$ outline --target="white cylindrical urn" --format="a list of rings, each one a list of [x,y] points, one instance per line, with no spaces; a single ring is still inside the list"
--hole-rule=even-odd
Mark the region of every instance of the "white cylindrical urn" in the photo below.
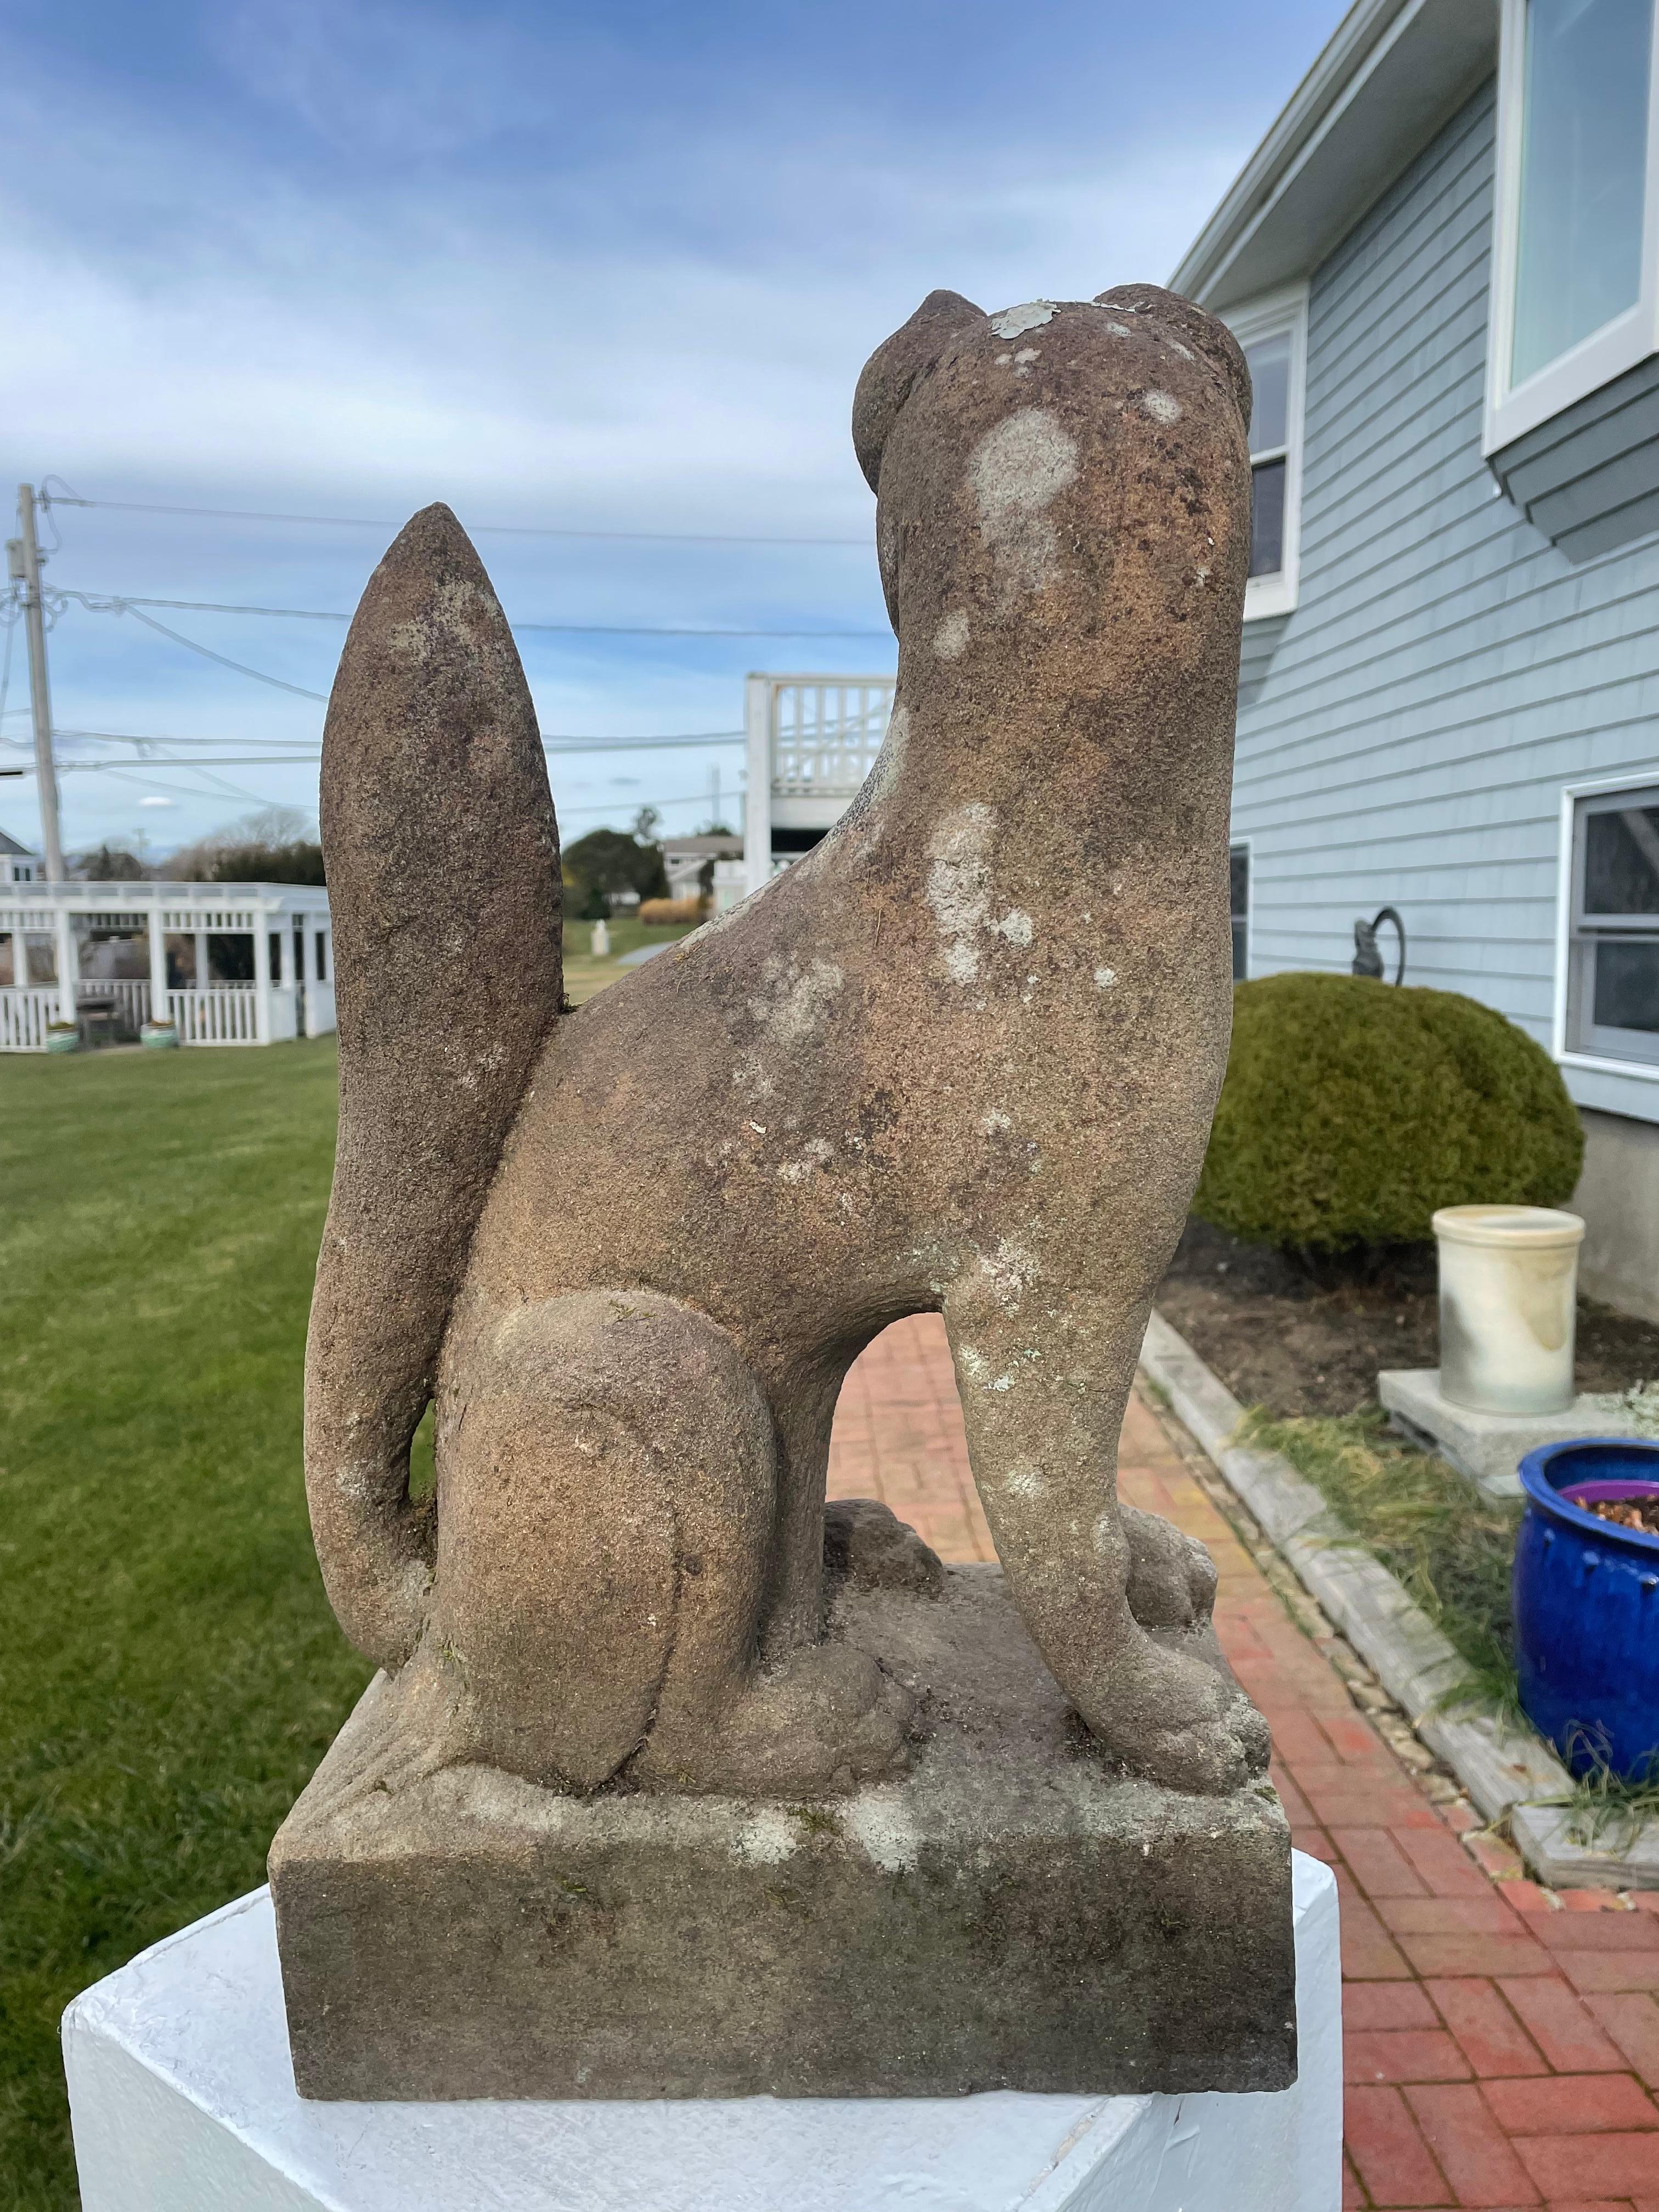
[[[1438,1247],[1441,1392],[1445,1399],[1474,1411],[1534,1416],[1566,1411],[1573,1404],[1577,1265],[1585,1223],[1569,1212],[1538,1206],[1488,1204],[1443,1207],[1431,1217]]]

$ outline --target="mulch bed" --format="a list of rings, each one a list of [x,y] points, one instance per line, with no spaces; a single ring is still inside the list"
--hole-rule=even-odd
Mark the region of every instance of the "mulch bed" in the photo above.
[[[1157,1297],[1158,1309],[1244,1405],[1262,1405],[1276,1416],[1343,1416],[1374,1401],[1379,1370],[1437,1366],[1438,1337],[1435,1254],[1432,1246],[1401,1248],[1303,1263],[1271,1248],[1245,1245],[1195,1218],[1190,1221]],[[1579,1391],[1611,1392],[1659,1379],[1659,1327],[1581,1297],[1577,1307],[1577,1376]]]

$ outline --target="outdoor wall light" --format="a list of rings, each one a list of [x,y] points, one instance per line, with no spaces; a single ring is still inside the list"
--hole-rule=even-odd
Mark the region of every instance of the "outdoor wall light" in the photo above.
[[[1376,932],[1385,921],[1392,924],[1398,939],[1398,964],[1393,981],[1397,986],[1402,983],[1406,963],[1406,935],[1403,922],[1396,909],[1385,905],[1370,922],[1357,917],[1353,927],[1356,951],[1351,966],[1353,975],[1382,981],[1384,975],[1383,961],[1376,943]]]

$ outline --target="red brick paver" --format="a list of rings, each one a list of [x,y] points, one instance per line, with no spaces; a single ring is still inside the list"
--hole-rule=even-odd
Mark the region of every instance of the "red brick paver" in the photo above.
[[[1136,1399],[1125,1422],[1119,1478],[1126,1499],[1170,1518],[1208,1545],[1219,1571],[1216,1625],[1232,1665],[1273,1728],[1276,1780],[1298,1846],[1334,1866],[1340,1896],[1347,2108],[1344,2206],[1500,2212],[1659,2212],[1659,1910],[1656,1893],[1549,1893],[1522,1877],[1519,1860],[1501,1839],[1470,1833],[1468,1808],[1433,1804],[1353,1701],[1324,1651],[1303,1632],[1176,1449],[1151,1405]],[[972,1483],[943,1326],[932,1316],[899,1323],[879,1337],[849,1373],[838,1406],[830,1471],[830,1495],[880,1497],[950,1560],[985,1560],[995,1556]]]
[[[836,1407],[830,1465],[829,1496],[877,1498],[917,1531],[943,1558],[957,1562],[991,1561],[996,1555],[969,1469],[959,1403],[942,1322],[934,1315],[898,1323],[875,1340],[848,1374]]]

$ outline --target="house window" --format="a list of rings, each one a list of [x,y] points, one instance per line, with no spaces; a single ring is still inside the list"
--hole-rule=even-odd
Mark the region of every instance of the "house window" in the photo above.
[[[1571,1052],[1592,1057],[1659,1065],[1659,785],[1581,797],[1575,801],[1568,967],[1566,1048]]]
[[[1486,447],[1490,453],[1617,376],[1659,348],[1655,267],[1659,245],[1654,219],[1654,0],[1504,0],[1499,82],[1498,194]]]
[[[1251,547],[1245,619],[1291,612],[1296,603],[1299,520],[1304,370],[1305,349],[1306,291],[1299,287],[1231,314],[1227,319],[1244,352],[1252,378],[1253,400],[1249,434],[1252,477]]]
[[[1232,978],[1236,983],[1248,979],[1249,892],[1249,849],[1247,844],[1236,844],[1230,848],[1230,895],[1232,950]]]
[[[1252,489],[1250,576],[1279,575],[1283,570],[1285,477],[1288,449],[1287,425],[1291,340],[1286,332],[1262,339],[1247,353],[1253,383],[1253,403],[1249,429]]]

